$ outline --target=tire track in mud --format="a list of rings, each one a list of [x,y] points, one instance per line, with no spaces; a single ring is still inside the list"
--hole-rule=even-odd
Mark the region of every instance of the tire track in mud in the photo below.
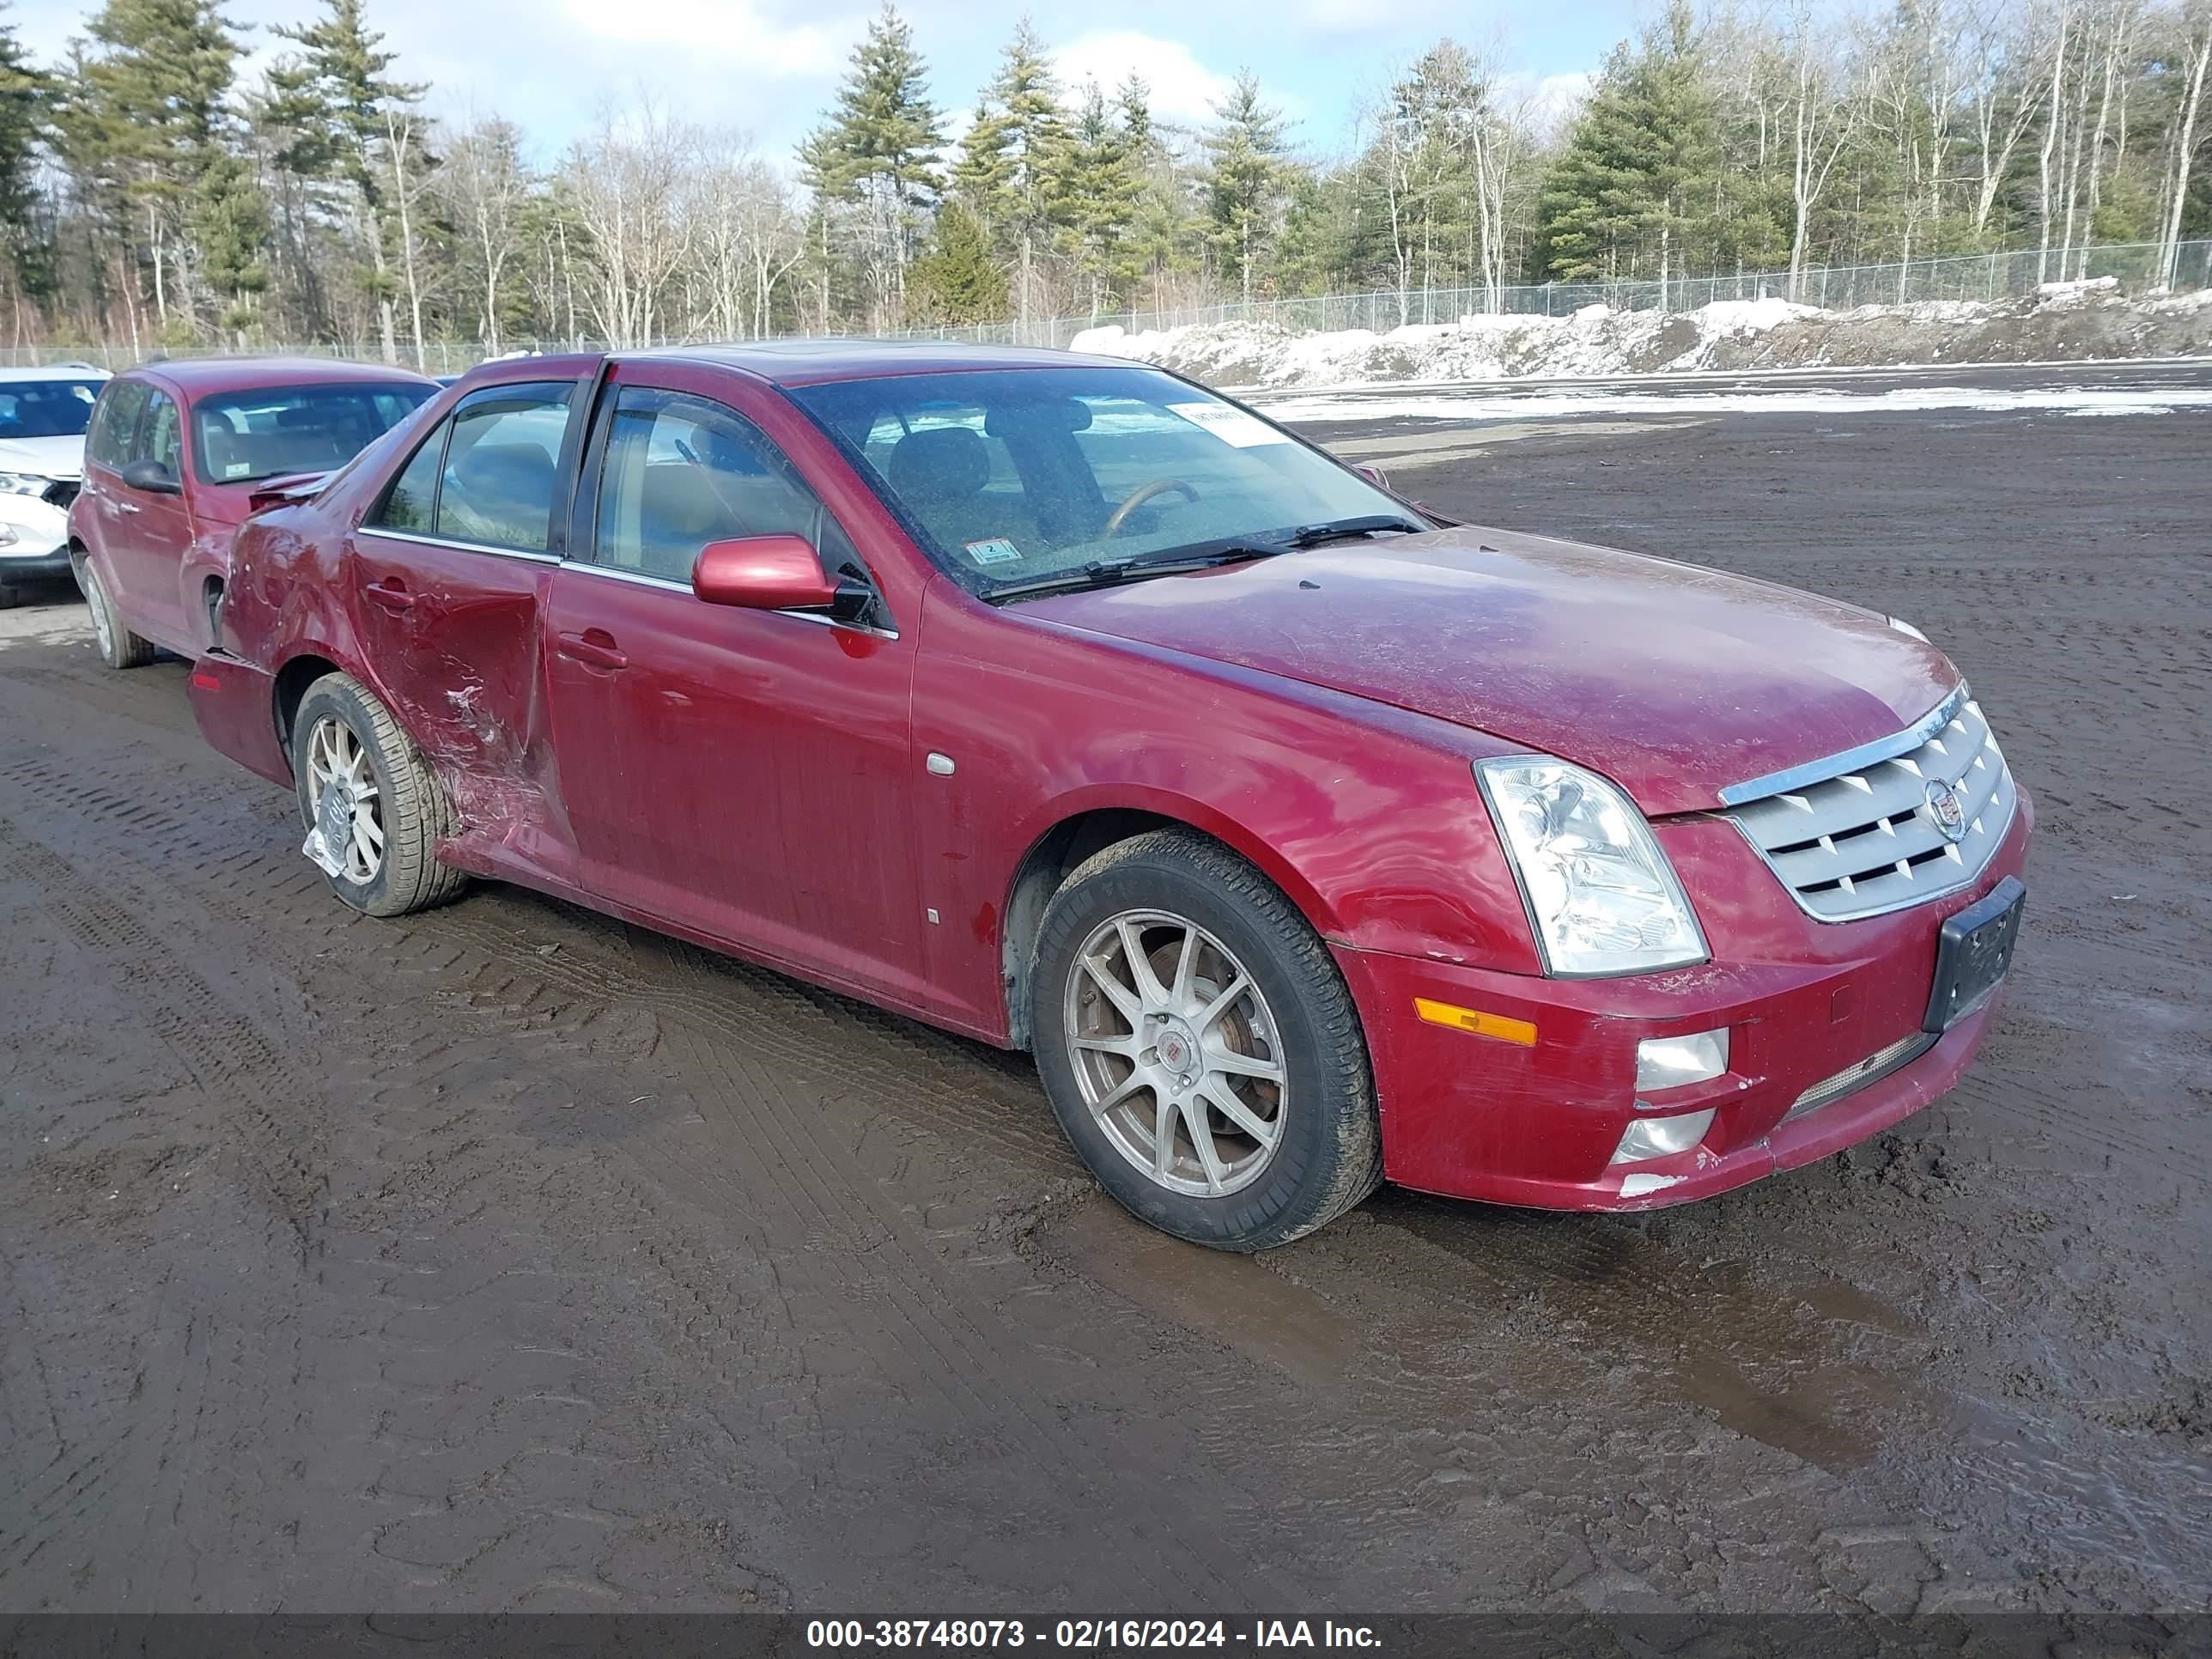
[[[1021,1339],[991,1319],[965,1312],[957,1286],[900,1206],[853,1199],[874,1185],[844,1161],[840,1146],[812,1128],[826,1099],[848,1111],[914,1101],[910,1037],[891,1052],[851,1052],[852,1020],[833,998],[816,999],[757,969],[735,975],[749,1000],[771,1006],[731,1033],[729,1000],[706,988],[672,990],[611,972],[604,961],[562,960],[493,928],[485,939],[453,909],[416,921],[398,932],[443,936],[462,950],[439,971],[443,990],[501,1028],[507,1042],[535,1022],[571,1018],[587,997],[618,1001],[634,988],[660,1022],[659,1048],[681,1055],[677,1077],[746,1102],[745,1139],[757,1161],[735,1163],[746,1179],[689,1180],[714,1212],[714,1200],[740,1194],[753,1213],[775,1217],[763,1241],[797,1230],[808,1247],[782,1267],[799,1275],[793,1291],[849,1304],[897,1354],[883,1366],[908,1391],[926,1379],[963,1437],[1062,1474],[1054,1492],[1094,1492],[1131,1479],[1051,1432],[1055,1402],[1030,1400],[993,1358]],[[0,766],[9,783],[37,786],[78,836],[85,831],[153,881],[215,863],[219,890],[255,872],[222,856],[225,830],[200,827],[164,789],[129,794],[96,773],[68,777],[39,758]],[[1212,1514],[1176,1517],[1185,1501],[1146,1478],[1151,1502],[1109,1505],[1106,1532],[1121,1539],[1103,1557],[1142,1595],[1177,1604],[1221,1605],[1265,1595],[1248,1558],[1224,1545],[1231,1518]],[[98,908],[81,884],[58,901],[65,916],[112,948],[154,951],[153,939],[112,903]],[[682,1273],[696,1253],[661,1249],[646,1255],[671,1276],[670,1301],[708,1304],[724,1285],[686,1283]],[[194,1054],[210,1070],[234,1039],[242,1055],[228,1069],[270,1061],[267,1046],[227,1026]],[[646,1166],[661,1188],[683,1181],[688,1160],[677,1154]],[[379,1102],[436,1080],[416,1068],[405,1082],[379,1091]],[[513,963],[471,948],[487,944],[517,952]],[[463,1202],[466,1181],[455,1186],[447,1170],[448,1197]],[[191,1042],[190,1027],[172,1020],[168,1034]],[[1054,1161],[1073,1168],[1053,1131]],[[773,1032],[757,1054],[746,1039]],[[118,755],[118,770],[143,757]],[[698,1346],[696,1318],[684,1332]]]
[[[878,1267],[901,1218],[864,1201],[876,1184],[820,1136],[821,1109],[832,1104],[889,1113],[928,1132],[968,1131],[990,1157],[1030,1176],[1075,1173],[1055,1127],[1039,1146],[1000,1140],[1017,1108],[1044,1116],[1032,1079],[1000,1077],[1019,1102],[964,1101],[953,1115],[918,1109],[915,1060],[927,1055],[939,1095],[977,1094],[974,1047],[875,1014],[855,1016],[842,1000],[532,896],[497,893],[395,927],[362,923],[337,908],[260,812],[241,799],[195,813],[203,795],[188,775],[149,792],[35,760],[0,767],[0,776],[35,786],[70,811],[71,826],[156,881],[175,872],[179,854],[240,920],[265,927],[272,908],[308,943],[367,927],[484,1026],[490,1048],[623,1001],[650,1009],[657,1030],[653,1054],[684,1084],[711,1079],[713,1101],[745,1100],[751,1121],[726,1123],[714,1154],[703,1159],[678,1146],[648,1161],[649,1190],[684,1192],[725,1226],[735,1214],[779,1216],[757,1236],[771,1256],[775,1236],[796,1226],[811,1246],[785,1292],[859,1302],[869,1319],[890,1322],[903,1341],[902,1365],[953,1376],[988,1374],[991,1346],[970,1326],[951,1340],[905,1317],[915,1304],[939,1320],[958,1307],[958,1292],[909,1271],[884,1282],[875,1271],[839,1285],[819,1282],[821,1260]],[[1824,1417],[1797,1414],[1747,1381],[1709,1346],[1669,1371],[1702,1387],[1728,1426],[1794,1454],[1841,1468],[1860,1461],[1860,1447]],[[761,1356],[739,1346],[743,1365],[727,1363],[736,1329],[720,1316],[702,1324],[700,1308],[744,1304],[728,1280],[702,1273],[700,1253],[650,1244],[641,1254],[666,1277],[647,1297],[725,1383],[751,1379]],[[1546,1283],[1564,1294],[1587,1288],[1538,1252],[1501,1261],[1446,1241],[1442,1246],[1470,1264],[1492,1294],[1514,1297]],[[428,1158],[447,1165],[442,1185],[457,1200],[483,1172],[457,1123]],[[1233,1459],[1238,1443],[1231,1411],[1197,1431],[1206,1460]],[[665,1238],[668,1221],[627,1181],[623,1188],[647,1220],[639,1236]],[[1449,1407],[1434,1384],[1397,1388],[1414,1411]],[[775,1130],[776,1158],[762,1165],[744,1130]],[[1631,1340],[1666,1346],[1656,1323],[1629,1320]],[[1440,1298],[1477,1317],[1489,1304],[1483,1295]],[[119,752],[112,769],[143,775],[143,757]],[[1003,1405],[968,1401],[965,1411],[995,1423]],[[902,1039],[889,1054],[872,1042],[887,1026]],[[805,1079],[813,1100],[793,1098],[785,1077]],[[1079,1486],[1097,1486],[1097,1467],[1069,1470]],[[892,1257],[908,1269],[926,1260],[924,1246]],[[795,1203],[781,1174],[794,1170],[805,1201]],[[1034,1418],[1025,1417],[1036,1446],[1053,1443]],[[268,849],[241,857],[240,834]],[[650,1138],[638,1136],[624,1150],[642,1157]]]

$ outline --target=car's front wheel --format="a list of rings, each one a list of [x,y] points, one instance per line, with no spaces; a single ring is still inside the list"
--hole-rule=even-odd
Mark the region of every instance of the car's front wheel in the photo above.
[[[127,629],[115,610],[104,583],[88,558],[78,557],[75,569],[92,619],[96,648],[104,663],[112,669],[123,670],[143,666],[153,661],[156,651],[152,643]]]
[[[1246,860],[1195,832],[1164,830],[1110,847],[1075,871],[1052,901],[1041,929],[1031,984],[1031,1023],[1040,1073],[1062,1128],[1103,1188],[1138,1217],[1176,1237],[1215,1248],[1251,1251],[1287,1243],[1318,1228],[1362,1201],[1381,1182],[1380,1138],[1369,1060],[1354,1003],[1323,942],[1285,896]]]
[[[392,917],[432,907],[458,896],[468,881],[465,873],[437,861],[434,847],[456,827],[445,793],[413,744],[383,703],[352,677],[336,672],[317,680],[307,691],[292,719],[293,763],[301,813],[307,834],[303,853],[323,869],[334,892],[346,903],[372,916]]]

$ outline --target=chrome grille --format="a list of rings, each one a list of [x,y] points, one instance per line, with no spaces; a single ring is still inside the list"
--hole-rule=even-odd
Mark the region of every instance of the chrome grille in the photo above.
[[[1805,910],[1822,921],[1844,921],[1895,910],[1960,890],[1978,877],[2001,844],[2018,799],[2008,766],[1979,707],[1963,686],[1926,719],[1890,740],[1807,768],[1723,792],[1726,811]],[[1952,787],[1963,813],[1963,832],[1955,842],[1943,835],[1929,801],[1929,785],[1937,781]]]
[[[1915,1032],[1872,1054],[1865,1060],[1814,1085],[1799,1097],[1781,1121],[1792,1121],[1882,1079],[1926,1052],[1939,1039],[1932,1033]]]

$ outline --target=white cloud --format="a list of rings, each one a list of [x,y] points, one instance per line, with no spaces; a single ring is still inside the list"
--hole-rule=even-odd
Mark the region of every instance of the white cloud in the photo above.
[[[1520,102],[1538,131],[1547,138],[1559,136],[1575,120],[1589,94],[1595,77],[1590,71],[1573,71],[1535,77],[1522,71],[1501,76],[1498,88],[1509,102]]]
[[[678,46],[687,53],[742,58],[749,69],[776,75],[825,75],[837,69],[852,29],[842,24],[783,26],[768,19],[748,0],[651,0],[651,3],[623,3],[622,0],[565,0],[567,17],[588,34],[622,44]]]
[[[1186,44],[1125,30],[1093,32],[1053,52],[1055,67],[1072,97],[1079,97],[1085,81],[1094,81],[1110,95],[1133,71],[1146,82],[1154,116],[1172,122],[1199,125],[1212,119],[1213,106],[1231,90],[1231,76],[1206,68]]]

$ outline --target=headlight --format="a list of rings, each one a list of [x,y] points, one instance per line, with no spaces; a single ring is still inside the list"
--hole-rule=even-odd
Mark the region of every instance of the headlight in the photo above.
[[[1922,643],[1932,643],[1925,634],[1915,626],[1895,617],[1887,617],[1886,620],[1889,627]]]
[[[52,478],[40,475],[16,472],[0,471],[0,493],[37,496],[41,495],[56,481]]]
[[[1619,975],[1699,963],[1708,955],[1700,929],[1673,871],[1638,810],[1614,786],[1582,768],[1545,757],[1515,757],[1477,763],[1475,775],[1510,858],[1548,974],[1571,977]]]

